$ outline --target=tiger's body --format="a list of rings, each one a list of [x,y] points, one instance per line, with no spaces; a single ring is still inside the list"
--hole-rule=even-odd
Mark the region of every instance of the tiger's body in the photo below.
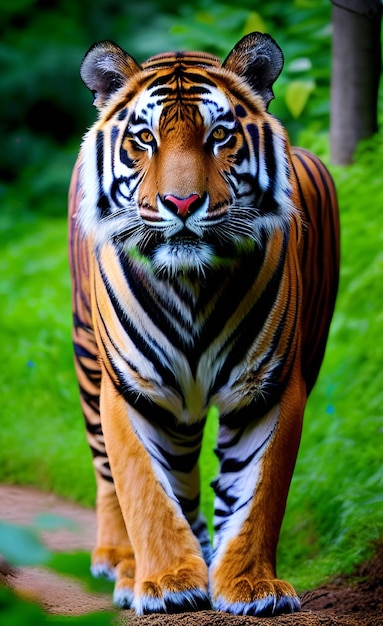
[[[339,255],[339,229],[336,196],[331,177],[318,159],[304,150],[291,149],[283,126],[267,112],[272,86],[282,67],[282,54],[270,36],[255,34],[243,38],[224,62],[203,53],[171,53],[154,57],[141,66],[110,41],[92,47],[82,65],[82,79],[95,94],[100,118],[86,136],[72,178],[70,194],[70,261],[72,270],[75,360],[88,439],[93,454],[97,483],[98,538],[92,557],[92,572],[116,578],[114,600],[120,607],[132,606],[137,613],[190,611],[209,607],[240,614],[266,615],[299,610],[299,601],[292,586],[276,577],[276,548],[299,444],[305,403],[321,366],[337,290]],[[211,405],[217,407],[220,415],[217,451],[221,470],[215,482],[214,544],[211,552],[205,522],[199,511],[199,455],[206,416]]]

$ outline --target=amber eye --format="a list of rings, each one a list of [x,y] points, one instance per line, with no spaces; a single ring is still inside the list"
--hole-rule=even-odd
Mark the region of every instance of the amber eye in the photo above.
[[[139,133],[138,133],[137,137],[142,143],[147,144],[152,144],[154,141],[154,137],[152,133],[148,130],[143,130]]]
[[[217,126],[212,132],[211,137],[216,141],[223,141],[227,137],[229,133],[228,129],[225,128],[221,126]]]

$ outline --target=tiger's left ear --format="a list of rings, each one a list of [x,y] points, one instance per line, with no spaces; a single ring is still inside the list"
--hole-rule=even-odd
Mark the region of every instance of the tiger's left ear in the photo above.
[[[261,96],[267,109],[270,102],[274,97],[272,86],[275,81],[278,77],[283,67],[284,61],[282,50],[270,35],[257,32],[254,32],[245,36],[240,40],[229,54],[223,63],[223,67],[235,73],[239,76],[244,78],[251,88]]]
[[[133,75],[141,70],[140,65],[127,53],[114,43],[110,41],[102,41],[93,45],[86,54],[82,62],[80,72],[81,77],[86,86],[91,90],[94,96],[94,104],[98,109],[102,109],[107,102],[110,96],[127,82]]]

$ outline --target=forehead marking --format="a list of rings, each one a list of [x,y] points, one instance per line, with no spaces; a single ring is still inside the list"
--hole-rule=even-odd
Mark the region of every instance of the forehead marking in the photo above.
[[[138,98],[135,109],[137,116],[146,118],[148,124],[154,129],[158,128],[162,113],[166,111],[166,115],[172,117],[171,109],[194,119],[197,108],[205,125],[211,125],[217,118],[230,111],[230,105],[225,95],[211,79],[196,72],[182,71],[177,67],[175,71],[169,72],[162,76],[155,78],[145,89]],[[191,107],[195,110],[193,114]]]

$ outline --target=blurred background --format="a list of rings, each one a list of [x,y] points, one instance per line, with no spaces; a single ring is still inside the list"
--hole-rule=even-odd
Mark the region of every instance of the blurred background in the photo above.
[[[0,171],[6,188],[1,190],[4,195],[9,185],[22,184],[27,191],[28,208],[64,215],[65,207],[62,198],[68,182],[68,169],[75,156],[80,137],[95,118],[91,95],[80,81],[79,66],[85,53],[93,42],[111,38],[139,61],[159,52],[177,49],[202,50],[213,53],[224,59],[234,45],[245,33],[257,30],[271,33],[285,52],[285,70],[277,84],[273,112],[283,119],[295,140],[302,128],[314,128],[316,132],[328,128],[331,39],[331,4],[326,0],[310,0],[257,2],[244,0],[227,4],[202,0],[186,3],[176,3],[171,0],[148,0],[121,2],[114,0],[81,0],[3,0],[0,11],[1,21],[0,65],[1,69],[1,138]]]
[[[342,266],[340,291],[323,369],[308,406],[302,441],[280,544],[280,572],[302,591],[340,571],[348,571],[374,550],[375,543],[383,536],[382,456],[383,350],[381,339],[383,328],[383,188],[382,95],[378,100],[378,131],[359,143],[349,165],[331,165],[329,144],[333,17],[331,0],[243,0],[175,2],[171,0],[2,0],[0,8],[0,137],[0,359],[0,482],[35,486],[93,506],[95,490],[90,453],[86,444],[72,359],[70,285],[66,248],[66,204],[71,171],[84,132],[96,118],[91,95],[80,80],[79,67],[84,54],[95,41],[111,38],[140,62],[157,53],[173,49],[205,50],[224,58],[242,35],[255,30],[271,33],[284,51],[285,69],[275,85],[270,111],[282,120],[293,142],[313,150],[330,167],[338,188],[342,226]],[[210,520],[213,496],[208,484],[217,469],[213,452],[216,424],[209,422],[203,454],[203,507]],[[354,82],[358,91],[364,72],[359,70]]]

